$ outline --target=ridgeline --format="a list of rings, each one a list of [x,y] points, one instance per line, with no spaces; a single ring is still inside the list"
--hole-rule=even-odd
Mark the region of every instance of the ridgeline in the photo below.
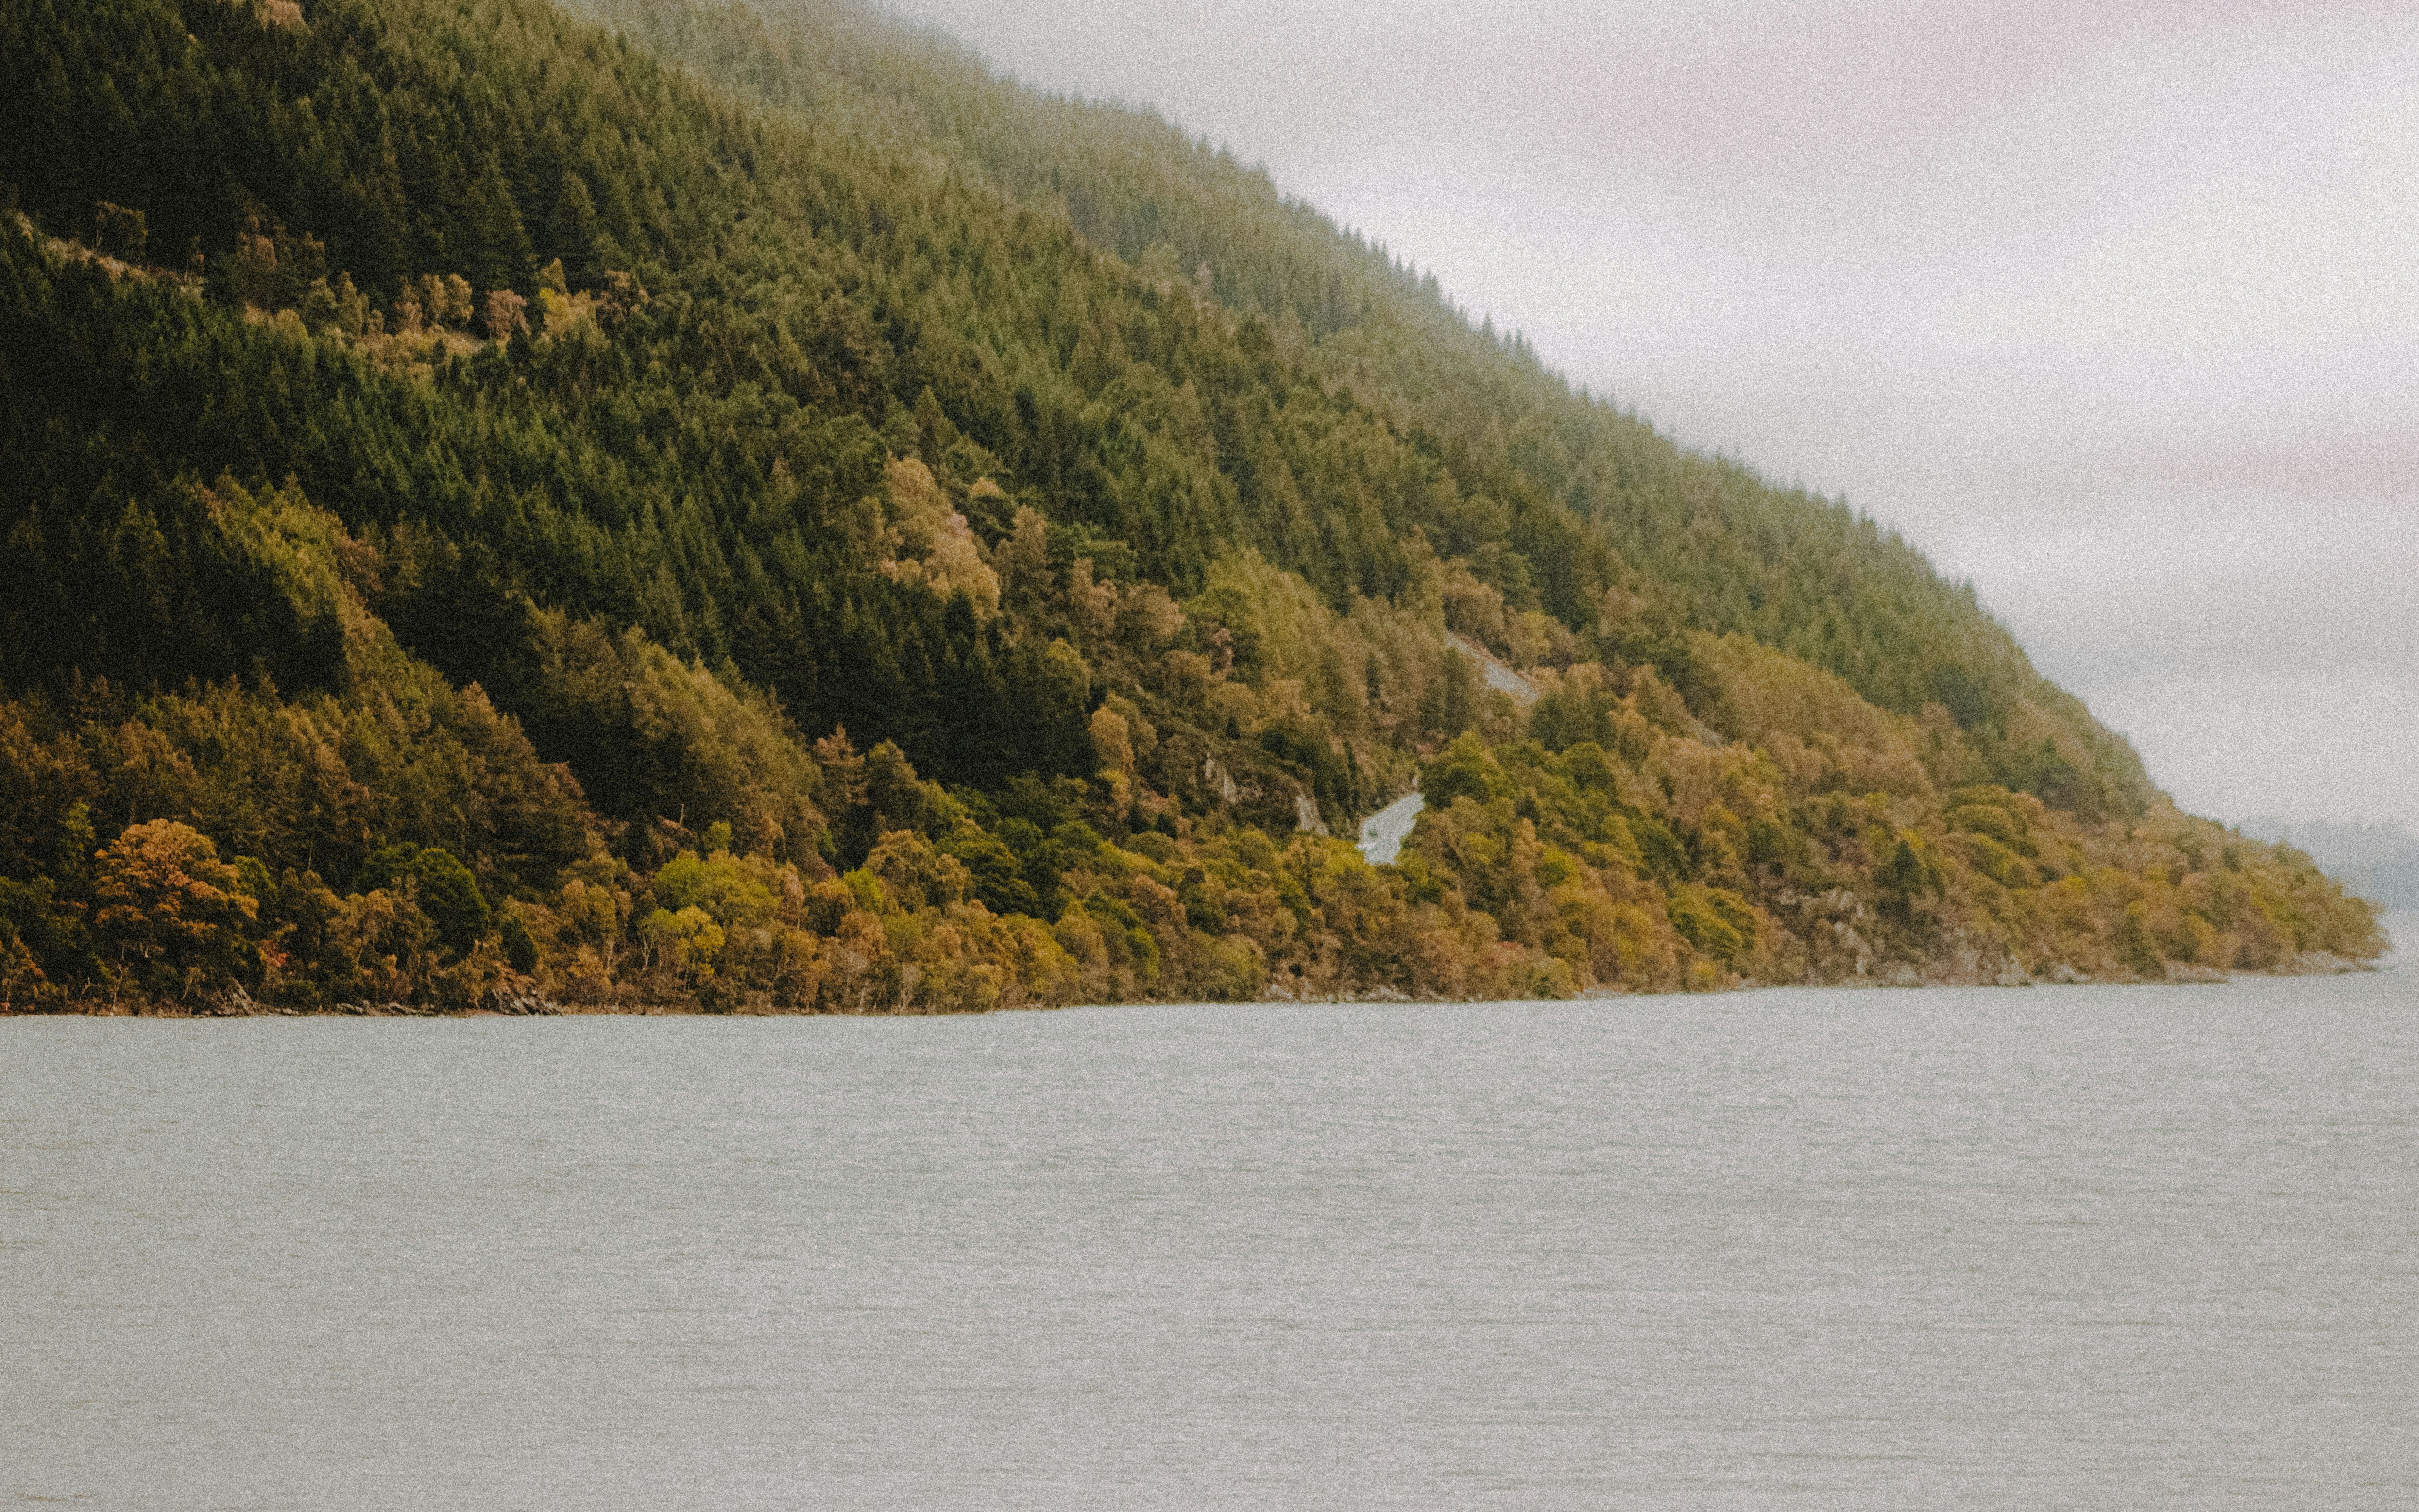
[[[1494,997],[1781,982],[2150,979],[2374,958],[2375,917],[2302,857],[2176,811],[2125,744],[2042,678],[1974,597],[1868,517],[1674,446],[1640,418],[1574,392],[1518,340],[1470,323],[1428,279],[1155,116],[1024,92],[949,44],[840,6],[500,0],[0,0],[0,1003],[13,1010],[693,1007],[708,1011],[934,1011],[1084,1001],[1374,995]],[[1371,866],[1347,837],[1416,783],[1428,806],[1394,863]]]

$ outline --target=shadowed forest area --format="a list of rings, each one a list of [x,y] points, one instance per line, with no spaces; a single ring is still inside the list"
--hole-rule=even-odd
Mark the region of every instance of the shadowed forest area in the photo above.
[[[1972,595],[1866,517],[1674,446],[1639,417],[1574,391],[1518,340],[1470,323],[1429,279],[1160,119],[1022,91],[948,43],[837,4],[607,0],[0,0],[0,1003],[12,1008],[933,1011],[1117,1000],[1394,995],[1495,998],[1797,981],[2018,981],[2312,968],[2380,953],[2374,914],[2301,856],[2176,811],[2124,742],[2041,676]],[[1349,841],[1360,818],[1417,785],[1428,806],[1396,863],[1370,866]]]

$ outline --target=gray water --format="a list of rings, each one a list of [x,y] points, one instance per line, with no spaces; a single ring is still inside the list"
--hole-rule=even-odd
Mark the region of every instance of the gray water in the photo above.
[[[1546,1005],[1117,1009],[946,1020],[0,1021],[0,1498],[116,1508],[2384,1507],[2419,1505],[2419,972],[2191,988],[1772,993]]]

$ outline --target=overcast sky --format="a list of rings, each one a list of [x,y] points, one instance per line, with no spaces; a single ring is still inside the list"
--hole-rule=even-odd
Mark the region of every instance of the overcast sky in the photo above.
[[[2223,818],[2391,820],[2419,827],[2419,10],[2404,5],[2255,4],[2223,0],[1993,4],[1497,1],[1481,7],[1403,0],[892,0],[896,11],[957,35],[1028,85],[1148,104],[1269,169],[1279,185],[1438,274],[1458,302],[1528,333],[1549,363],[1680,437],[1875,513],[1979,590],[2046,671],[2136,742],[2157,779],[2189,808]]]

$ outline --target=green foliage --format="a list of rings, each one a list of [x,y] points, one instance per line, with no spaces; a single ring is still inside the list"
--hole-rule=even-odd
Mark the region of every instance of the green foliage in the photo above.
[[[1466,733],[1456,738],[1451,747],[1425,769],[1423,791],[1428,802],[1439,807],[1448,807],[1457,798],[1467,798],[1482,804],[1509,792],[1509,785],[1487,746],[1473,734]]]
[[[701,908],[720,924],[754,923],[773,913],[775,900],[771,878],[762,865],[751,866],[724,850],[702,858],[692,852],[683,852],[654,874],[652,886],[661,906],[676,911],[691,907]]]
[[[1676,931],[1696,950],[1727,968],[1741,960],[1757,937],[1755,910],[1738,894],[1725,888],[1692,886],[1674,889],[1667,904],[1667,912]]]
[[[539,970],[540,959],[537,945],[525,921],[516,914],[507,912],[499,920],[499,937],[508,963],[515,971],[527,975]]]
[[[485,933],[491,910],[470,870],[440,846],[420,846],[405,842],[382,846],[369,855],[355,883],[356,890],[397,889],[408,884],[420,910],[428,917],[443,945],[457,952],[466,951]]]
[[[897,1011],[1141,995],[1400,991],[1456,995],[1840,977],[1970,958],[2147,976],[2160,961],[2269,967],[2310,949],[2375,953],[2373,921],[2316,872],[2171,814],[2125,745],[2038,675],[1970,593],[1844,505],[1772,487],[1569,387],[1409,268],[1152,116],[1027,94],[947,45],[835,2],[316,0],[303,23],[216,0],[0,0],[0,998],[55,1003],[96,993],[466,1006],[512,983],[582,1002]],[[1397,868],[1373,869],[1332,837],[1418,776],[1431,806]],[[1470,643],[1516,668],[1535,703],[1486,686]]]

